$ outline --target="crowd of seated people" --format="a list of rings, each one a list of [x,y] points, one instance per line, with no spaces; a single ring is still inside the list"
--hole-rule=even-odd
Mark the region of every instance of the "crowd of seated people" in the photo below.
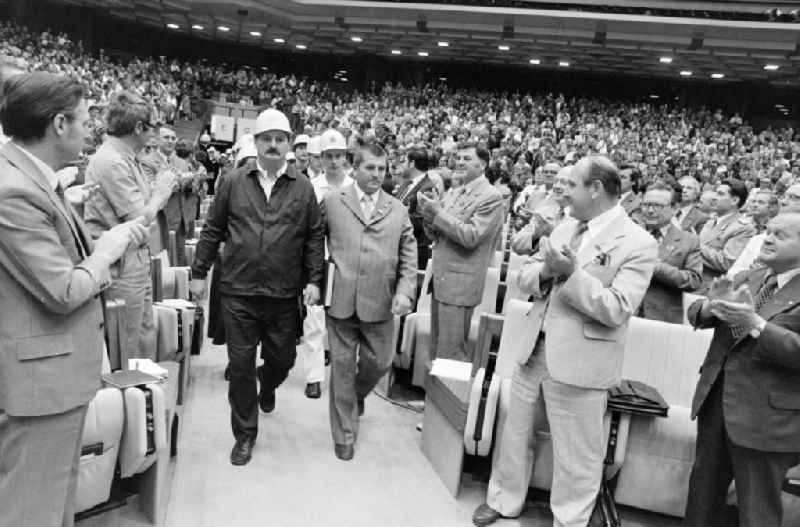
[[[408,209],[418,247],[418,268],[424,269],[431,245],[421,240],[438,241],[440,259],[450,258],[442,249],[446,236],[461,244],[457,223],[442,220],[440,200],[450,188],[461,186],[465,173],[485,174],[494,188],[480,191],[492,210],[485,213],[487,240],[480,241],[481,265],[487,267],[505,218],[516,232],[511,245],[520,255],[537,253],[540,241],[569,216],[569,203],[562,198],[573,167],[586,156],[605,156],[619,167],[621,208],[658,241],[658,261],[637,315],[673,323],[684,323],[683,293],[706,293],[715,279],[754,268],[769,221],[781,211],[796,211],[800,203],[800,144],[792,128],[756,130],[737,114],[727,116],[720,110],[567,96],[551,93],[495,92],[451,88],[444,84],[409,86],[389,83],[363,91],[332,90],[324,83],[268,71],[170,59],[137,58],[127,63],[91,55],[65,34],[34,34],[14,24],[0,25],[4,61],[20,69],[61,74],[83,81],[89,106],[89,126],[98,131],[84,150],[90,167],[100,165],[104,155],[125,160],[130,146],[145,177],[120,170],[116,189],[102,188],[113,183],[88,174],[76,203],[82,205],[94,238],[142,216],[157,222],[148,242],[140,232],[135,239],[142,254],[166,247],[165,232],[176,231],[178,246],[175,251],[178,264],[190,264],[181,245],[194,235],[194,222],[200,218],[210,157],[210,137],[180,138],[166,124],[182,114],[193,118],[191,101],[224,93],[236,102],[284,109],[294,132],[290,162],[311,180],[318,202],[322,199],[321,187],[341,186],[357,169],[351,154],[365,144],[380,143],[389,167],[382,189],[398,198]],[[117,276],[116,292],[146,315],[128,323],[129,356],[145,356],[152,336],[149,257],[141,256],[140,267],[129,263],[131,291],[124,291],[125,277]],[[228,157],[214,157],[224,174],[258,156],[252,138],[240,140]],[[459,306],[458,318],[469,321],[472,306]],[[478,215],[467,202],[457,215]],[[450,302],[434,297],[438,309]],[[476,276],[482,277],[485,269],[475,268]],[[64,187],[74,182],[64,175]],[[363,398],[355,409],[363,412]]]

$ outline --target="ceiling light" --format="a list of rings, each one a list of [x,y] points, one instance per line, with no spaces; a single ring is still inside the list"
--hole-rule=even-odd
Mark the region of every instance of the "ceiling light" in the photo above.
[[[507,45],[499,45],[498,48],[501,51],[509,51],[510,49],[511,48]]]
[[[307,46],[303,44],[296,44],[296,46],[294,46],[298,49],[303,50],[307,49]]]
[[[660,63],[668,64],[672,63],[673,59],[672,57],[668,57],[664,56],[665,57],[660,57],[659,60]]]
[[[223,32],[227,32],[231,29],[227,26],[221,26],[223,25],[219,26],[218,25],[218,30]]]
[[[429,55],[429,53],[425,51],[419,51],[418,54],[421,57],[428,57]]]
[[[775,108],[784,108],[786,107],[782,104],[779,103],[774,105]]]
[[[439,47],[449,47],[449,43],[445,41],[439,41],[438,44]]]
[[[401,50],[393,49],[392,51],[391,49],[391,54],[394,55],[402,55],[402,51]]]
[[[779,69],[779,65],[773,64],[766,64],[763,69],[769,71],[775,71]]]
[[[561,67],[569,67],[570,65],[571,64],[567,61],[559,61],[558,64]]]
[[[648,96],[650,97],[648,98],[653,99],[659,99],[659,95],[655,94],[652,94]]]
[[[537,59],[533,58],[529,60],[529,63],[533,65],[538,65],[541,63],[540,59]]]
[[[250,31],[249,34],[254,37],[261,37],[262,35],[262,33],[257,31]]]
[[[722,73],[712,73],[710,76],[711,78],[716,79],[720,79],[724,78],[724,74]]]
[[[687,70],[683,70],[678,73],[682,76],[690,76],[692,75],[692,71]]]
[[[173,23],[170,23],[166,24],[166,27],[172,29],[178,29],[179,27],[177,24]]]
[[[285,43],[285,39],[281,38],[275,38],[272,40],[276,43],[281,44]]]
[[[339,80],[342,82],[348,82],[348,78],[347,77],[343,77]]]
[[[190,27],[195,30],[201,31],[205,28],[203,26],[198,24],[195,24]]]
[[[351,36],[350,39],[353,42],[358,43],[363,41],[362,37],[356,36]]]
[[[439,77],[439,80],[443,82],[447,81],[447,77]]]

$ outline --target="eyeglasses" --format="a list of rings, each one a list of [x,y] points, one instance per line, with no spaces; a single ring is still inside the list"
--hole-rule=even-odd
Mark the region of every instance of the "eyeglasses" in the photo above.
[[[146,129],[156,129],[160,127],[160,123],[154,123],[147,121],[140,121]]]
[[[642,202],[640,206],[641,206],[642,209],[647,208],[651,208],[657,211],[658,211],[662,210],[668,206],[667,204],[651,202]]]

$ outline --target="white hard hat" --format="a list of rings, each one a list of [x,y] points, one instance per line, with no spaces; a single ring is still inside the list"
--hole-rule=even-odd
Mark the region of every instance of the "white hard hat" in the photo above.
[[[320,136],[312,136],[308,142],[307,149],[308,154],[313,155],[319,155],[322,153],[321,144],[321,140]]]
[[[295,147],[299,145],[304,144],[308,145],[310,141],[310,137],[308,135],[304,134],[299,134],[295,139],[293,143]]]
[[[347,149],[345,137],[341,133],[334,129],[328,129],[320,137],[320,150],[323,152],[330,150],[345,150]]]
[[[207,143],[211,141],[211,138],[209,134],[205,133],[201,135],[199,140],[200,140],[201,143]]]
[[[269,108],[260,113],[257,118],[255,129],[253,132],[254,135],[258,135],[264,132],[276,130],[285,132],[290,135],[292,132],[288,119],[284,113],[273,108]]]

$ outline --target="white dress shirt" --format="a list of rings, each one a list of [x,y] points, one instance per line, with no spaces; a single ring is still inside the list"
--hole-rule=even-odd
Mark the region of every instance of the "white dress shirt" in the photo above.
[[[329,182],[324,172],[318,176],[311,180],[317,200],[321,203],[327,193],[331,190],[345,187],[354,183],[354,181],[349,175],[345,175],[340,186],[333,185]]]
[[[278,178],[286,172],[288,166],[285,162],[274,177],[269,176],[266,170],[261,166],[258,160],[256,162],[259,173],[258,176],[258,181],[265,195],[267,202],[269,202],[272,190]]]
[[[588,221],[588,228],[587,232],[582,238],[578,252],[584,249],[591,241],[593,239],[603,232],[619,215],[624,213],[624,209],[618,204],[592,219]]]
[[[380,189],[368,196],[357,184],[354,186],[364,217],[368,220],[371,218],[379,203],[381,191]]]

